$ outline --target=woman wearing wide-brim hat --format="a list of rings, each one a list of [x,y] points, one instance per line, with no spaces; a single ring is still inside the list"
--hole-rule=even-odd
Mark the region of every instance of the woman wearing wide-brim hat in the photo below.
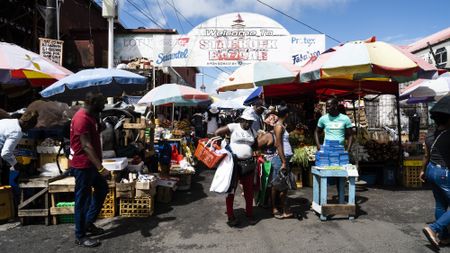
[[[257,147],[257,133],[251,128],[253,122],[257,120],[250,109],[246,109],[239,118],[239,123],[232,123],[218,129],[215,134],[223,137],[230,136],[230,141],[227,149],[232,152],[234,165],[233,178],[226,199],[226,206],[228,218],[227,224],[231,227],[236,227],[239,223],[238,219],[234,215],[233,205],[235,192],[237,185],[237,181],[240,181],[243,187],[244,196],[246,204],[246,214],[249,224],[253,226],[257,222],[253,216],[253,189],[254,173],[256,168],[256,164],[253,156],[253,152]]]
[[[432,245],[439,250],[439,245],[446,245],[450,244],[450,236],[447,228],[450,223],[450,212],[448,209],[450,202],[450,173],[449,169],[450,163],[450,96],[445,96],[434,105],[430,112],[431,117],[434,121],[436,126],[434,133],[429,133],[426,139],[425,151],[426,166],[420,175],[421,180],[426,181],[431,184],[433,193],[435,200],[435,222],[423,228],[423,232]]]

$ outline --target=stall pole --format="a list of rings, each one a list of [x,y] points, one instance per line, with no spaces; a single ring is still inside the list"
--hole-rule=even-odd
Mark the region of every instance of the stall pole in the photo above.
[[[174,129],[174,117],[175,103],[172,103],[172,129]]]
[[[398,137],[398,145],[399,149],[398,164],[399,168],[401,167],[403,159],[403,151],[401,137],[401,126],[400,107],[400,101],[398,92],[396,95],[396,101],[397,115],[397,119]]]

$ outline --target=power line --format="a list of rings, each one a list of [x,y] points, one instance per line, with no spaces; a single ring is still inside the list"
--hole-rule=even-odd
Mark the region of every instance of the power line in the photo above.
[[[167,18],[166,17],[161,7],[159,0],[156,0],[160,11],[161,11],[161,13],[168,27],[170,27],[170,25]]]
[[[175,12],[181,15],[185,21],[193,27],[195,27],[182,13],[178,11],[178,10],[175,6],[173,2],[173,0],[172,1],[173,4],[170,3],[166,0],[165,0],[168,4],[172,6],[173,9],[174,7]]]
[[[231,74],[231,72],[228,72],[228,71],[216,66],[215,68],[216,68],[223,72],[227,74]]]
[[[329,35],[301,21],[279,10],[273,7],[268,4],[261,1],[262,0],[256,0],[260,3],[283,15],[288,17],[297,22],[319,33],[323,34],[327,37],[339,43],[341,43],[342,42]]]
[[[147,1],[143,0],[140,1],[143,2],[145,6],[145,12],[153,19],[155,19],[151,13],[149,6],[147,5]]]
[[[132,5],[132,6],[146,17],[152,22],[158,26],[159,28],[164,29],[162,26],[153,19],[150,17],[144,12],[140,9],[137,7],[139,6],[137,6],[129,0],[127,0],[128,3]]]
[[[139,22],[145,26],[146,24],[141,20],[135,17],[136,16],[130,13],[124,9],[122,9],[122,11],[130,16],[130,17]]]
[[[172,6],[167,0],[165,0],[166,3],[170,5],[173,9],[175,14],[178,21],[178,23],[183,33],[184,35],[185,33],[185,32],[182,24],[179,18],[176,8],[175,9],[173,4]],[[172,1],[172,3],[174,3],[173,0]]]

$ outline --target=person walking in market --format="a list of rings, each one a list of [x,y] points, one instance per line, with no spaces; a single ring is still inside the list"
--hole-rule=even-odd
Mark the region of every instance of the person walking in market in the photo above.
[[[428,134],[425,144],[425,167],[419,176],[424,183],[425,180],[431,184],[433,193],[435,200],[435,217],[436,221],[423,228],[423,232],[429,241],[435,248],[439,249],[439,246],[446,246],[450,244],[450,236],[448,230],[450,223],[450,212],[448,209],[450,202],[450,175],[449,171],[450,161],[450,96],[446,96],[436,103],[436,104],[430,111],[431,117],[434,121],[436,127],[435,131]]]
[[[227,223],[230,227],[234,227],[239,224],[239,220],[235,217],[233,207],[234,197],[238,181],[243,185],[243,189],[246,206],[246,214],[249,224],[253,225],[257,223],[253,216],[253,201],[254,191],[253,187],[254,177],[254,173],[256,168],[256,164],[253,156],[253,152],[257,147],[257,140],[256,142],[257,133],[250,127],[256,119],[249,109],[246,109],[240,117],[239,123],[231,123],[217,130],[214,135],[223,137],[230,136],[230,142],[227,148],[233,155],[234,166],[233,171],[233,178],[226,199],[226,206],[228,219]]]
[[[351,149],[353,139],[352,132],[352,124],[350,118],[346,115],[339,112],[339,104],[337,98],[330,98],[326,103],[326,109],[327,113],[319,118],[315,132],[315,141],[318,151],[322,148],[319,139],[319,134],[325,133],[324,140],[338,140],[341,145],[345,145],[344,144],[347,139],[347,150]]]
[[[207,133],[208,138],[213,137],[215,133],[215,132],[219,127],[220,123],[219,112],[218,108],[213,106],[206,112],[205,117]]]
[[[264,122],[262,118],[263,113],[264,113],[267,108],[264,105],[264,101],[261,99],[257,99],[252,105],[249,109],[255,119],[255,120],[252,124],[252,129],[257,132],[264,129]]]
[[[284,183],[279,184],[275,183],[282,178],[285,178],[290,172],[289,162],[293,154],[292,148],[289,142],[289,134],[286,129],[286,121],[289,115],[289,109],[286,104],[283,103],[278,106],[277,111],[278,120],[274,127],[276,154],[271,161],[272,170],[271,171],[271,180],[272,188],[271,193],[272,209],[272,213],[275,218],[280,219],[290,218],[294,216],[287,206],[287,198],[288,184]],[[280,205],[276,205],[278,201]]]
[[[23,133],[33,128],[37,124],[38,116],[39,116],[37,112],[38,111],[30,110],[24,113],[19,119],[4,119],[0,120],[0,149],[1,153],[0,166],[0,185],[9,185],[9,178],[10,170],[16,170],[21,171],[21,165],[17,163],[17,161],[14,155],[14,151],[16,147],[23,135]]]
[[[110,174],[102,165],[102,152],[100,138],[100,131],[99,114],[103,110],[106,101],[104,96],[100,93],[91,93],[86,94],[85,107],[78,110],[73,117],[70,128],[70,174],[75,177],[75,228],[76,244],[84,247],[95,247],[100,245],[100,241],[91,239],[88,235],[93,236],[101,234],[105,231],[95,226],[94,223],[102,207],[108,191],[108,185],[105,177]],[[91,191],[94,187],[94,192]]]

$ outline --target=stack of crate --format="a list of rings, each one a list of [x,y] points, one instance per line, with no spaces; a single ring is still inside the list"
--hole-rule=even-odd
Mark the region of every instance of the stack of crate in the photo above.
[[[116,200],[115,187],[111,187],[108,192],[99,215],[98,214],[98,218],[102,219],[103,218],[111,218],[115,216],[116,214]]]
[[[423,161],[421,160],[405,160],[403,163],[402,177],[403,181],[402,179],[403,186],[410,188],[418,188],[422,187],[422,182],[419,177],[421,172],[423,168]]]
[[[120,211],[120,216],[127,217],[148,217],[152,215],[154,210],[154,202],[156,191],[156,186],[157,182],[155,177],[155,179],[151,181],[139,181],[131,183],[133,186],[132,188],[133,194],[121,194],[120,199],[120,203],[119,207]]]

